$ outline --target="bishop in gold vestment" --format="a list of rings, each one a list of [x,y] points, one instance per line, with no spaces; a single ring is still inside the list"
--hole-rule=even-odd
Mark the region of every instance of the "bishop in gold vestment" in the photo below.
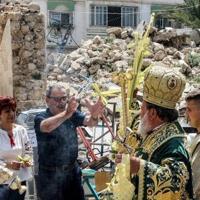
[[[182,200],[193,199],[192,176],[188,152],[185,148],[186,135],[177,120],[178,116],[178,112],[175,108],[176,104],[181,96],[184,89],[185,83],[184,77],[180,73],[173,70],[173,69],[160,66],[153,66],[145,75],[143,90],[143,100],[140,113],[141,121],[139,125],[138,132],[144,139],[136,150],[134,155],[130,157],[130,172],[132,177],[131,181],[134,186],[134,192],[133,199],[144,200]],[[120,162],[121,157],[117,154],[116,162]]]

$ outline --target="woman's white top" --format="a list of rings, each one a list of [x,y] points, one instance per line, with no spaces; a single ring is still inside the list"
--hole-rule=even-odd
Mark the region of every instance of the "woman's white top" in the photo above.
[[[1,164],[5,163],[7,161],[17,161],[17,156],[22,156],[22,157],[27,154],[32,154],[32,151],[31,144],[30,144],[27,132],[25,128],[19,125],[15,124],[13,130],[13,139],[15,143],[15,145],[13,146],[11,146],[10,141],[10,139],[7,132],[5,130],[1,129],[0,130],[0,158]],[[27,167],[23,168],[21,166],[20,170],[11,170],[14,171],[16,175],[18,175],[21,180],[21,181],[25,181],[31,178],[32,178],[32,172],[31,167]]]

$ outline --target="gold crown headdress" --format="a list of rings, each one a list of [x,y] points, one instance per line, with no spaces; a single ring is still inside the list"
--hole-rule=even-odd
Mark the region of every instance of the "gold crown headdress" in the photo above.
[[[145,75],[143,88],[144,92],[143,99],[148,102],[162,107],[170,109],[174,109],[176,105],[176,104],[180,98],[185,87],[185,79],[181,73],[177,71],[174,70],[174,69],[161,66],[153,66]]]

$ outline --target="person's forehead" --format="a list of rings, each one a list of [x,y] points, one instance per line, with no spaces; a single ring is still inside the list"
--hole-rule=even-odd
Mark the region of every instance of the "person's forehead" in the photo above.
[[[66,94],[66,89],[64,88],[53,88],[52,90],[52,94]]]
[[[199,107],[200,109],[200,101],[195,100],[191,100],[186,102],[186,107],[191,107],[189,108],[196,107],[194,108]]]
[[[9,106],[5,106],[7,107],[3,107],[2,110],[2,111],[6,112],[4,111],[9,111],[13,110],[13,108]]]

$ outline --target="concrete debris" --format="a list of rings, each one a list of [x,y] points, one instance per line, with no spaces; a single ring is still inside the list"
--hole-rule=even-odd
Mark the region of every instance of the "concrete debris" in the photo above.
[[[130,67],[131,67],[134,60],[134,49],[128,49],[127,46],[130,41],[134,40],[133,35],[134,30],[130,28],[113,28],[107,29],[108,36],[104,38],[97,36],[82,43],[81,47],[69,54],[63,54],[63,60],[59,66],[57,67],[61,69],[59,73],[56,73],[51,66],[46,80],[50,80],[68,82],[76,91],[82,85],[87,83],[86,79],[84,80],[80,77],[90,77],[104,89],[108,90],[108,85],[110,85],[112,81],[112,73],[116,71],[125,71]],[[190,36],[190,34],[181,33],[176,31],[176,29],[168,28],[157,32],[157,29],[152,29],[151,34],[151,43],[149,47],[149,51],[150,53],[148,57],[144,58],[142,68],[143,70],[155,63],[171,67],[175,67],[185,75],[188,79],[190,81],[194,75],[194,71],[199,75],[200,68],[198,59],[200,59],[200,48],[193,44],[194,42]],[[55,52],[49,55],[50,64],[60,63],[59,61],[59,57],[55,56]],[[186,43],[187,39],[193,42],[193,43]],[[64,74],[67,76],[59,76]]]
[[[92,94],[89,90],[88,83],[97,82],[102,88],[107,90],[112,81],[112,73],[116,71],[125,71],[133,65],[135,48],[129,49],[128,44],[134,40],[134,30],[131,28],[123,28],[115,27],[107,29],[108,34],[106,38],[102,38],[98,36],[83,42],[79,48],[69,54],[51,52],[47,58],[47,64],[45,57],[46,53],[45,48],[45,28],[44,17],[40,12],[40,7],[28,0],[9,0],[6,4],[2,4],[0,8],[0,40],[1,40],[5,25],[9,18],[11,21],[11,30],[12,40],[14,92],[14,96],[19,100],[19,105],[20,109],[26,109],[44,105],[42,98],[47,82],[57,81],[65,83],[77,92],[87,84],[87,91],[84,90],[83,94]],[[197,31],[182,31],[170,28],[159,31],[153,27],[151,30],[151,43],[149,47],[149,55],[144,59],[142,69],[146,69],[149,66],[157,62],[170,67],[175,67],[181,71],[188,79],[188,80],[199,84],[200,66],[200,46],[199,48],[200,38]]]

